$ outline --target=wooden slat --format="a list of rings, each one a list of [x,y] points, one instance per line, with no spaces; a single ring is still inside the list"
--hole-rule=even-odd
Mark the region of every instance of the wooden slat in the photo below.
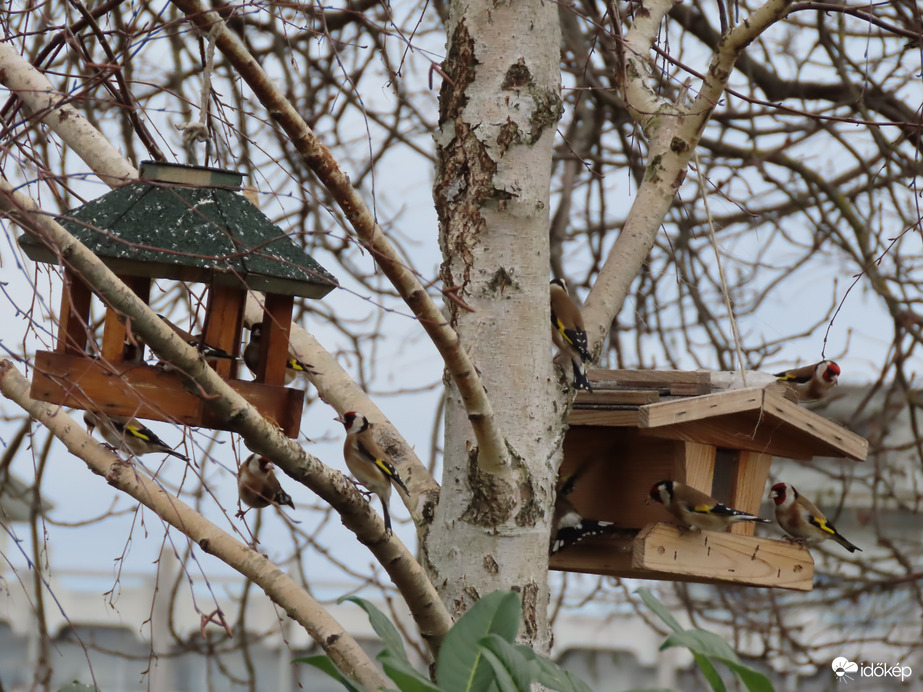
[[[84,353],[88,342],[88,326],[92,294],[86,285],[71,269],[66,268],[64,274],[64,281],[62,292],[61,310],[59,315],[58,336],[56,350],[61,353]]]
[[[31,392],[33,398],[70,407],[98,409],[113,415],[122,415],[225,430],[230,429],[228,422],[214,412],[180,374],[145,365],[122,362],[108,363],[82,356],[40,351],[36,353]],[[228,383],[256,407],[263,416],[273,421],[290,437],[298,437],[304,398],[304,390],[232,380]]]
[[[716,450],[715,446],[686,441],[677,445],[677,451],[678,461],[683,467],[671,478],[711,495],[714,475]]]
[[[732,490],[729,505],[734,508],[754,515],[758,514],[766,484],[772,460],[772,455],[746,450],[741,450],[738,455],[736,472],[734,472]],[[750,522],[743,522],[734,525],[730,531],[739,535],[753,535],[756,523]]]
[[[592,392],[579,391],[575,398],[575,406],[590,405],[598,406],[613,405],[643,405],[657,402],[660,398],[659,392],[652,390],[604,390]]]
[[[288,360],[289,348],[289,339],[294,298],[292,296],[277,294],[266,294],[264,306],[265,311],[262,325],[260,361],[255,380],[268,384],[281,385],[285,380],[285,366]]]
[[[236,286],[212,285],[209,290],[208,303],[204,328],[204,342],[221,349],[236,357],[240,355],[241,334],[246,297],[246,291]],[[211,366],[225,379],[236,378],[238,361],[225,358],[212,361]]]
[[[764,400],[764,411],[781,419],[791,426],[809,435],[824,439],[843,456],[859,461],[864,461],[868,454],[868,440],[848,430],[840,425],[793,402],[776,392],[767,391]]]
[[[591,383],[599,382],[602,389],[605,382],[621,387],[638,388],[659,388],[681,383],[690,384],[710,384],[709,372],[687,371],[636,370],[604,369],[591,369],[587,372]]]
[[[792,542],[722,533],[683,531],[671,524],[654,524],[644,528],[634,541],[633,568],[659,574],[665,579],[680,575],[711,583],[734,583],[808,591],[813,588],[814,561],[807,549]]]
[[[763,401],[763,390],[756,388],[750,388],[647,405],[639,410],[639,428],[654,428],[731,414],[761,408]]]
[[[573,409],[568,418],[568,425],[573,426],[618,427],[628,427],[635,428],[638,424],[639,415],[637,410],[606,410],[584,409]]]

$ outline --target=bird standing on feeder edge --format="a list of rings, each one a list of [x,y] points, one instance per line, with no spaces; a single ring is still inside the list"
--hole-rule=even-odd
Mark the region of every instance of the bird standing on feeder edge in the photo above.
[[[657,483],[650,489],[650,500],[662,503],[671,514],[687,526],[694,529],[721,532],[738,522],[750,522],[771,523],[770,521],[726,506],[703,492],[679,482],[665,480]]]
[[[769,496],[775,503],[775,516],[781,528],[797,542],[805,544],[816,544],[831,538],[852,553],[860,549],[843,537],[814,504],[799,494],[793,486],[785,483],[778,483],[772,486]]]
[[[344,459],[349,470],[358,482],[370,491],[378,495],[381,500],[386,533],[390,535],[392,531],[389,504],[393,481],[400,489],[409,494],[408,490],[390,459],[372,436],[372,425],[364,415],[351,411],[333,419],[344,424],[347,435],[344,444]]]
[[[249,507],[259,509],[271,505],[285,505],[295,509],[292,498],[283,490],[279,481],[275,476],[273,464],[266,457],[256,454],[252,454],[241,464],[238,474],[238,488],[240,500]],[[236,514],[241,517],[248,511],[242,509]]]
[[[255,376],[258,368],[262,329],[262,323],[254,323],[250,328],[250,338],[243,354],[244,363]],[[310,365],[302,362],[289,350],[285,374],[285,385],[290,384],[297,375],[317,374]]]
[[[92,435],[93,431],[98,427],[103,438],[109,445],[116,449],[122,449],[136,456],[154,453],[166,453],[187,462],[191,461],[186,456],[172,449],[153,432],[134,418],[108,415],[85,410],[83,416],[88,433]]]
[[[796,394],[799,401],[813,401],[823,398],[837,383],[841,370],[837,363],[831,360],[824,360],[815,364],[785,371],[774,375],[779,381],[788,384]]]
[[[575,389],[582,389],[592,392],[587,373],[586,363],[591,360],[588,348],[588,339],[580,309],[568,294],[564,279],[555,279],[550,282],[550,293],[552,336],[554,344],[560,349],[559,357],[564,354],[572,363]]]

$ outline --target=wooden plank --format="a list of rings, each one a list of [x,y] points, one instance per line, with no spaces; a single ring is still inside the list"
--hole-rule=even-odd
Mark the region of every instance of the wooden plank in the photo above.
[[[153,366],[123,362],[113,363],[87,357],[43,351],[36,352],[31,392],[33,398],[70,407],[98,409],[113,415],[122,415],[171,422],[197,427],[230,430],[229,423],[206,403],[178,372],[166,372]],[[228,383],[256,407],[263,416],[275,422],[290,437],[297,437],[299,430],[304,398],[304,390],[232,380]]]
[[[840,425],[793,402],[776,392],[766,391],[764,399],[764,411],[784,421],[789,425],[810,436],[822,439],[842,456],[863,462],[868,456],[868,441]],[[829,456],[837,456],[832,450]]]
[[[204,342],[219,348],[236,357],[240,355],[240,346],[246,295],[246,291],[236,286],[212,285],[209,290],[208,302],[204,327]],[[238,361],[225,358],[211,361],[212,366],[224,379],[237,377]]]
[[[683,383],[688,384],[710,384],[710,376],[708,372],[688,371],[607,369],[606,369],[590,369],[587,374],[592,383],[600,382],[600,388],[605,388],[605,384],[631,388],[669,388],[670,385]]]
[[[759,512],[772,460],[772,455],[747,450],[739,451],[736,470],[733,476],[731,495],[728,501],[729,506],[755,515]],[[740,535],[753,535],[755,527],[755,522],[744,522],[733,525],[731,532]]]
[[[646,405],[639,409],[639,428],[654,428],[727,415],[760,408],[763,403],[763,390],[756,388],[750,388]]]
[[[56,350],[61,353],[71,353],[76,354],[85,352],[89,336],[89,318],[92,295],[89,289],[79,276],[69,268],[65,268]]]
[[[818,444],[816,440],[797,434],[786,436],[784,425],[774,418],[764,417],[763,421],[759,420],[760,411],[750,411],[735,417],[731,416],[647,429],[643,427],[640,431],[643,435],[668,439],[696,441],[715,445],[717,447],[738,450],[749,450],[768,453],[781,457],[794,459],[809,460],[816,455],[824,454],[831,451],[827,445]]]
[[[568,418],[568,425],[573,426],[618,427],[626,427],[633,428],[637,427],[639,415],[637,410],[611,410],[589,409],[573,409]]]
[[[264,303],[264,315],[260,345],[260,359],[256,376],[257,381],[273,385],[281,385],[285,382],[286,367],[289,351],[289,339],[294,298],[292,296],[277,294],[267,294]]]
[[[127,330],[122,316],[111,308],[107,308],[105,315],[101,348],[101,358],[114,363],[123,361],[126,343]]]
[[[591,404],[600,406],[609,405],[643,405],[657,402],[660,398],[659,392],[652,390],[603,390],[591,392],[579,391],[575,398],[575,406],[579,406]]]
[[[653,524],[644,528],[635,540],[632,565],[634,569],[660,574],[662,579],[670,579],[672,575],[689,577],[713,583],[733,583],[807,591],[813,588],[814,561],[806,547],[786,541],[723,533],[683,531],[671,524]]]
[[[678,460],[683,467],[671,478],[711,495],[712,491],[715,464],[716,446],[687,441],[677,445]]]

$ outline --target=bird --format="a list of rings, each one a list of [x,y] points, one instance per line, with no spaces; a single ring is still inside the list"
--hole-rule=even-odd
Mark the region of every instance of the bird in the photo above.
[[[344,456],[347,467],[358,482],[370,491],[378,495],[381,500],[386,533],[391,534],[391,522],[388,504],[392,489],[392,482],[409,495],[409,491],[388,456],[372,436],[372,425],[364,415],[351,411],[333,419],[344,424],[347,435],[344,444]]]
[[[837,383],[841,370],[837,363],[831,360],[824,360],[815,364],[789,370],[773,375],[780,381],[788,384],[794,391],[800,401],[813,401],[823,398]]]
[[[615,526],[613,522],[593,520],[584,518],[570,501],[567,496],[573,492],[575,483],[584,469],[579,470],[565,477],[563,484],[558,488],[554,508],[551,539],[549,554],[554,554],[588,537],[611,532]]]
[[[109,415],[86,410],[83,415],[85,425],[90,435],[98,427],[104,440],[114,448],[119,448],[127,451],[136,456],[153,453],[166,453],[189,463],[188,457],[172,449],[153,432],[134,418]]]
[[[261,339],[262,327],[262,323],[254,323],[250,329],[250,338],[248,343],[244,350],[243,356],[244,362],[250,371],[255,375],[258,369]],[[316,374],[313,370],[311,366],[302,362],[289,351],[285,374],[285,384],[290,384],[297,374]]]
[[[238,473],[238,488],[240,500],[250,507],[259,509],[272,505],[285,505],[295,509],[292,499],[282,488],[279,481],[275,476],[273,464],[266,457],[256,454],[251,454],[240,466]],[[246,510],[242,510],[237,516],[242,516]]]
[[[816,544],[828,539],[834,540],[851,553],[862,550],[843,537],[814,504],[799,494],[794,486],[781,482],[772,486],[769,496],[775,503],[775,516],[782,529],[799,542],[810,544]]]
[[[158,313],[158,317],[168,326],[186,343],[198,349],[206,359],[233,359],[236,357],[223,349],[204,343],[202,334],[194,335],[175,324],[163,315]]]
[[[586,363],[591,360],[588,345],[587,335],[580,309],[568,294],[564,279],[555,279],[550,282],[551,321],[553,342],[572,362],[574,379],[573,386],[577,389],[592,390],[587,374]]]
[[[700,530],[717,531],[724,531],[733,524],[741,522],[753,522],[770,523],[770,521],[726,506],[705,493],[680,482],[665,480],[657,483],[650,489],[650,499],[663,504],[667,510],[688,527]]]

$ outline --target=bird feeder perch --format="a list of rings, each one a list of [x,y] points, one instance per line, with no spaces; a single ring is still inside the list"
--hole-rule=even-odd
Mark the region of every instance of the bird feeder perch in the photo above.
[[[868,441],[785,397],[785,390],[772,387],[714,391],[709,372],[591,370],[594,392],[579,392],[568,421],[561,478],[582,470],[569,499],[584,518],[613,522],[620,530],[607,535],[589,537],[551,556],[551,569],[626,577],[711,583],[731,583],[811,590],[814,564],[808,549],[787,541],[753,537],[754,523],[736,523],[729,533],[684,531],[669,523],[673,519],[662,505],[648,501],[650,488],[660,480],[676,480],[703,491],[729,506],[755,515],[759,513],[773,456],[805,460],[818,456],[864,461],[868,451]]]
[[[211,168],[143,162],[139,178],[57,218],[60,224],[92,251],[143,301],[149,304],[152,279],[205,283],[208,287],[202,341],[234,357],[209,363],[230,385],[292,438],[298,435],[304,398],[303,390],[283,387],[294,297],[321,298],[338,285],[335,279],[240,193],[241,173]],[[144,345],[131,333],[124,316],[107,305],[100,348],[89,353],[92,289],[66,264],[55,351],[36,352],[31,397],[69,407],[98,409],[110,415],[129,416],[225,430],[228,425],[181,373],[144,363]],[[260,365],[255,381],[237,380],[244,311],[248,289],[265,293]],[[34,261],[60,265],[60,252],[27,234],[18,238],[23,251]]]

